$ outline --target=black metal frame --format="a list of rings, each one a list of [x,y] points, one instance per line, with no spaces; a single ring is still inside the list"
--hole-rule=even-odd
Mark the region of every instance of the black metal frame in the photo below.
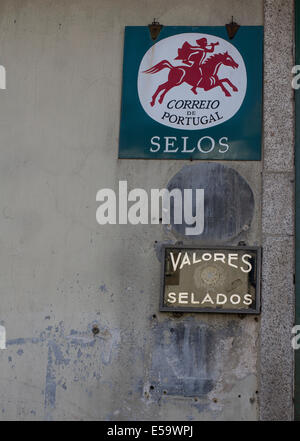
[[[261,271],[262,249],[261,247],[247,246],[208,246],[182,245],[174,245],[166,244],[162,246],[162,254],[161,281],[160,304],[159,311],[164,312],[196,313],[197,312],[205,313],[242,314],[260,314],[261,303],[260,299],[261,291]],[[185,249],[192,250],[190,249],[199,250],[240,250],[256,252],[256,297],[255,295],[256,305],[255,309],[227,309],[197,308],[199,307],[192,308],[188,306],[186,307],[168,307],[164,305],[165,273],[165,257],[167,249]]]

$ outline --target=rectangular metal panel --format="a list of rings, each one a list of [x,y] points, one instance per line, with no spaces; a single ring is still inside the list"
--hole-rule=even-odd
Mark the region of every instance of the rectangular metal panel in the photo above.
[[[296,314],[295,321],[298,326],[300,323],[300,199],[298,195],[300,188],[300,126],[299,122],[300,114],[300,93],[299,89],[295,91],[295,164],[296,186],[296,196],[295,200],[296,220],[295,245],[296,253],[295,268],[296,272],[295,277],[296,287]],[[295,420],[300,420],[300,352],[299,349],[295,351],[295,405],[294,409],[295,415]],[[300,0],[295,0],[295,64],[300,65]]]
[[[222,246],[208,247],[179,246],[175,247],[165,246],[163,250],[162,282],[160,310],[171,312],[201,312],[251,314],[258,314],[260,310],[260,282],[261,250],[257,247],[226,247]]]

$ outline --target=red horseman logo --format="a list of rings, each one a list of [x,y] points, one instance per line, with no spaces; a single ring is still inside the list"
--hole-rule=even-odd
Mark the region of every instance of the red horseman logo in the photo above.
[[[219,43],[215,43],[207,44],[207,38],[202,38],[196,41],[197,46],[193,46],[186,41],[178,51],[178,55],[174,60],[180,60],[188,66],[174,66],[167,60],[163,60],[152,67],[143,72],[147,74],[154,74],[166,68],[170,69],[167,81],[159,86],[152,97],[151,106],[154,106],[157,96],[161,93],[158,100],[161,105],[165,96],[170,89],[179,86],[185,82],[190,85],[193,93],[197,95],[197,88],[201,88],[208,91],[219,86],[226,96],[230,97],[231,95],[224,83],[228,84],[235,93],[239,89],[227,78],[219,79],[218,72],[221,65],[229,66],[236,70],[239,66],[227,52],[222,53],[218,53],[206,58],[206,54],[214,52],[215,48]]]

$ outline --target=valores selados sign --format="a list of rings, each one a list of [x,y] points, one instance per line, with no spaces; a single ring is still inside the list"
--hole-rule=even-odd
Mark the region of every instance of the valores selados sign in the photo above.
[[[119,158],[206,159],[216,159],[259,160],[261,147],[262,54],[263,28],[255,27],[241,27],[233,42],[229,42],[225,27],[164,27],[157,42],[151,41],[148,27],[127,27],[125,32],[122,103],[120,131]]]

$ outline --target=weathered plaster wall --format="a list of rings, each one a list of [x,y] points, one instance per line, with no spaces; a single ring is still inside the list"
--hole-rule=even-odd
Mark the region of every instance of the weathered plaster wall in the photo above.
[[[261,0],[209,0],[201,1],[81,0],[50,1],[32,0],[2,0],[0,4],[0,61],[7,69],[7,90],[0,95],[0,186],[1,190],[0,243],[0,286],[1,300],[0,319],[7,331],[7,350],[0,350],[0,419],[187,419],[258,419],[260,390],[264,393],[261,405],[274,405],[271,377],[275,375],[277,384],[281,385],[279,364],[276,374],[270,368],[277,359],[262,355],[264,385],[259,386],[259,337],[260,321],[252,317],[189,314],[180,317],[158,312],[160,278],[159,243],[176,238],[159,226],[98,226],[95,219],[96,205],[95,197],[98,189],[108,187],[117,189],[119,180],[126,179],[130,188],[163,188],[187,161],[122,161],[117,159],[122,67],[123,34],[125,25],[146,25],[155,17],[164,25],[225,25],[232,16],[242,25],[263,25],[263,5]],[[243,239],[250,245],[261,244],[261,163],[226,162],[243,176],[252,188],[255,200],[255,214],[251,229],[229,243],[236,244]],[[263,324],[265,335],[272,335],[272,308],[267,312],[268,302],[273,305],[270,285],[264,271],[266,297]],[[289,217],[283,230],[268,249],[273,266],[290,226]],[[291,406],[290,384],[284,384],[280,407]],[[290,300],[287,320],[282,322],[281,336],[288,334],[292,307]],[[270,158],[268,171],[281,171],[286,163],[278,159],[275,167]],[[290,357],[285,363],[285,373],[289,376],[292,366]],[[272,216],[264,215],[264,225],[273,224]],[[265,210],[272,202],[273,198],[265,198]],[[264,336],[262,353],[266,354],[267,340]],[[100,332],[94,336],[92,329],[96,324]],[[289,174],[277,174],[284,179],[289,180]],[[274,309],[278,312],[280,291]],[[273,11],[272,1],[265,5]],[[279,141],[274,148],[280,152]],[[271,136],[271,121],[267,133]]]

